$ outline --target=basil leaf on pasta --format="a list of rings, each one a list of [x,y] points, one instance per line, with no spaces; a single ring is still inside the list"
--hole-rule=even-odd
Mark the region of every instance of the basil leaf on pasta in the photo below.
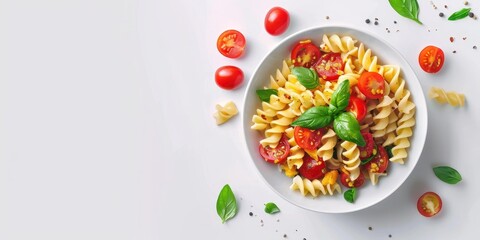
[[[260,90],[256,90],[256,92],[261,101],[268,102],[270,101],[270,96],[273,95],[277,95],[278,97],[278,91],[275,89],[258,89]]]
[[[309,109],[306,111],[295,120],[291,125],[294,126],[298,126],[314,130],[324,127],[328,125],[332,122],[333,118],[333,117],[329,112],[329,108],[325,106],[316,106],[318,107],[313,107]]]
[[[448,166],[437,166],[439,167],[434,167],[433,170],[436,176],[441,180],[449,184],[456,184],[462,180],[462,178],[459,172],[453,168]]]
[[[470,12],[471,8],[464,8],[458,11],[453,13],[448,19],[448,20],[453,21],[457,20],[462,19],[468,16]]]
[[[222,189],[219,194],[216,204],[216,207],[217,213],[220,217],[222,219],[222,223],[224,223],[235,216],[237,212],[237,206],[236,199],[233,192],[228,184],[226,184]]]
[[[354,203],[354,202],[356,198],[356,188],[352,188],[344,192],[344,198],[347,202]]]
[[[302,67],[294,67],[291,72],[292,74],[296,76],[299,82],[308,89],[312,89],[316,88],[319,84],[318,76],[316,72],[316,71],[313,70],[308,68]]]
[[[272,202],[270,202],[265,204],[265,208],[264,211],[269,214],[273,214],[279,212],[280,212],[280,210],[276,204]]]
[[[348,105],[350,96],[350,85],[349,80],[345,80],[340,83],[332,95],[330,104],[336,107],[334,114],[344,110]]]
[[[419,11],[419,6],[417,0],[389,0],[389,2],[392,8],[400,15],[407,18],[412,20],[420,24],[423,24],[419,21],[418,17]]]
[[[333,124],[334,130],[340,139],[352,142],[358,145],[363,147],[366,143],[360,131],[360,126],[354,115],[350,112],[343,112],[339,114],[339,115],[335,117]]]

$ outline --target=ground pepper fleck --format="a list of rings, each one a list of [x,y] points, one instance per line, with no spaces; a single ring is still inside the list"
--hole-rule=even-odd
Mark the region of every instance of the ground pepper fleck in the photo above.
[[[456,53],[456,50],[454,50],[453,53]]]
[[[368,24],[371,22],[370,19],[366,19],[365,22]]]
[[[326,16],[327,21],[329,19],[331,18],[328,16]]]
[[[397,24],[397,21],[394,21],[394,24]]]
[[[374,229],[372,227],[368,227],[368,231],[369,229],[370,231]]]
[[[378,25],[378,21],[376,21],[375,20],[374,25]]]
[[[446,5],[443,6],[446,8],[448,8],[448,6]]]
[[[286,238],[287,238],[287,234],[284,234],[283,237]]]
[[[391,236],[393,235],[389,234],[389,238],[393,237]]]
[[[473,49],[477,49],[477,48],[476,44],[474,47],[473,45]]]
[[[440,12],[439,15],[440,17],[444,17],[444,13],[442,12]]]
[[[469,15],[470,18],[473,18],[475,16],[473,12],[470,12]]]
[[[253,212],[249,212],[249,216],[253,216]]]
[[[465,40],[468,38],[466,37],[461,38],[464,40]]]

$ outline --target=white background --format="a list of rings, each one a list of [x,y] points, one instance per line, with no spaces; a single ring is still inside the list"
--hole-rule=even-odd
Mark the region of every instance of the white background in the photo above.
[[[478,187],[478,140],[480,116],[479,75],[480,51],[471,47],[480,45],[480,20],[467,19],[452,22],[438,16],[441,11],[447,16],[463,7],[463,1],[433,1],[439,9],[434,9],[429,1],[419,0],[421,25],[399,16],[386,1],[368,0],[329,1],[321,0],[297,1],[209,1],[111,0],[0,0],[0,239],[70,239],[283,239],[284,233],[290,239],[390,239],[433,239],[465,239],[478,231],[475,227],[480,210]],[[250,161],[242,137],[241,117],[237,116],[223,126],[216,126],[213,117],[215,104],[233,100],[241,110],[246,83],[263,56],[285,37],[304,28],[338,24],[345,25],[376,34],[400,50],[417,75],[426,95],[432,85],[465,93],[468,104],[463,108],[443,106],[427,99],[429,118],[428,134],[423,154],[411,177],[391,196],[373,207],[350,214],[325,214],[307,211],[290,204],[275,194],[260,178]],[[241,31],[247,39],[246,55],[240,59],[227,59],[218,53],[215,44],[219,34],[230,27]],[[430,43],[445,50],[446,61],[441,73],[433,75],[422,72],[417,62],[418,52]],[[215,85],[214,72],[219,66],[232,64],[242,68],[246,76],[244,87],[226,92]],[[239,212],[235,218],[223,225],[216,213],[215,202],[221,187],[229,183],[237,197]],[[278,5],[290,11],[291,23],[286,33],[277,37],[268,35],[263,26],[264,16],[269,9]],[[416,200],[425,191],[436,191],[443,198],[443,211],[432,219],[422,217],[416,210]],[[430,168],[437,165],[451,165],[464,176],[459,185],[448,185],[437,179]],[[268,215],[262,211],[265,202],[275,202],[282,209],[280,214]],[[471,1],[472,10],[480,15],[480,2]],[[366,18],[378,18],[379,25],[365,24]]]

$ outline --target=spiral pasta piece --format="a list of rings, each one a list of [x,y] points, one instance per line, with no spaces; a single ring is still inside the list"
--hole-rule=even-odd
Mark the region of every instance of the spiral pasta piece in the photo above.
[[[298,169],[302,166],[303,162],[303,158],[305,154],[304,150],[298,146],[294,138],[294,129],[295,128],[291,127],[285,130],[286,135],[288,139],[288,141],[290,145],[290,153],[287,159],[286,163],[287,167],[291,169],[294,168]]]
[[[336,133],[331,129],[328,129],[327,133],[324,134],[321,139],[321,146],[317,151],[317,155],[321,157],[324,161],[326,161],[330,160],[333,156],[334,149],[337,143],[337,137]]]
[[[356,42],[358,42],[351,37],[349,36],[344,36],[340,38],[338,35],[334,34],[330,36],[330,37],[326,35],[323,35],[322,39],[323,41],[320,47],[324,52],[327,52],[342,53],[342,59],[345,63],[345,60],[350,56],[355,56],[359,48],[355,46]]]
[[[342,162],[345,164],[345,168],[350,174],[350,178],[352,181],[357,179],[360,174],[360,170],[359,167],[361,162],[359,156],[360,158],[360,152],[356,144],[352,142],[346,141],[341,142],[341,147],[345,150],[342,154],[343,156],[347,158],[347,159]]]
[[[460,107],[464,106],[465,102],[465,95],[454,91],[446,92],[444,89],[436,87],[432,87],[430,90],[429,95],[430,98],[441,104],[445,104],[447,103],[455,107],[460,106]]]
[[[401,115],[400,119],[398,121],[398,126],[396,130],[397,136],[394,141],[394,146],[392,149],[392,153],[393,155],[390,161],[399,163],[404,165],[404,159],[407,158],[407,148],[410,147],[410,143],[409,139],[412,135],[412,128],[415,124],[415,119],[414,117],[415,113],[415,109],[409,112],[411,113]]]
[[[393,99],[387,96],[384,96],[382,100],[377,106],[376,108],[377,108],[379,112],[375,115],[373,116],[374,126],[371,127],[371,130],[374,130],[373,134],[372,134],[374,138],[381,138],[385,135],[386,131],[386,127],[388,126],[389,120],[389,116],[392,112],[392,107]]]
[[[285,60],[282,63],[282,70],[278,69],[277,68],[275,77],[271,76],[270,77],[270,88],[274,89],[278,89],[280,87],[284,87],[285,84],[287,80],[287,77],[290,73],[290,69],[288,66],[288,65]]]
[[[386,128],[385,134],[386,138],[385,140],[382,144],[383,147],[393,144],[396,137],[395,130],[397,129],[397,125],[398,117],[394,110],[388,117],[388,124]]]
[[[322,195],[332,195],[336,192],[341,193],[341,189],[338,183],[323,185],[322,184],[320,180],[316,179],[312,181],[306,178],[302,178],[302,177],[298,175],[293,178],[292,183],[290,187],[291,190],[296,191],[294,190],[299,190],[304,197],[308,194],[309,194],[315,197]]]
[[[405,88],[406,83],[400,76],[400,67],[395,65],[384,65],[385,70],[383,74],[384,77],[389,86],[388,90],[394,93],[394,98],[398,105],[398,110],[403,113],[408,113],[415,108],[415,104],[409,100],[411,94],[409,90]]]
[[[218,110],[214,113],[214,117],[216,120],[216,124],[219,125],[220,125],[228,121],[229,119],[238,114],[238,110],[234,102],[230,101],[223,106],[222,106],[218,104],[216,106],[216,110]]]
[[[378,72],[379,70],[379,66],[377,65],[378,61],[377,56],[372,56],[372,52],[371,49],[369,49],[365,50],[365,47],[363,43],[361,43],[358,49],[358,51],[357,56],[360,61],[362,68],[369,72]]]
[[[387,173],[378,173],[368,172],[368,176],[372,184],[372,185],[376,185],[378,183],[380,175],[381,176],[387,176]]]

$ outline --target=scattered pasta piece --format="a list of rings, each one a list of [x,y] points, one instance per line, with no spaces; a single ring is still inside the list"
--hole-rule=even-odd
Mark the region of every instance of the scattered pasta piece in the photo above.
[[[445,104],[447,103],[455,107],[460,106],[460,107],[464,106],[465,102],[465,95],[460,93],[454,92],[455,91],[446,92],[444,89],[436,87],[432,87],[430,90],[429,95],[430,98],[441,104]]]
[[[230,101],[223,106],[217,104],[216,107],[217,112],[214,113],[214,117],[216,120],[216,124],[219,125],[220,125],[228,121],[229,119],[238,114],[238,110],[234,102]]]

